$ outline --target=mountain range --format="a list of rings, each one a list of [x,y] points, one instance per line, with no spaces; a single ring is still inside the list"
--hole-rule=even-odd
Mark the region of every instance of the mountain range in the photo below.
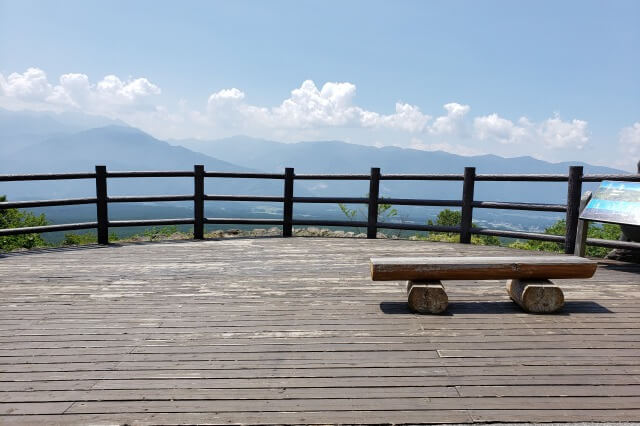
[[[357,145],[338,141],[283,143],[241,136],[215,140],[159,140],[140,130],[106,118],[73,114],[18,112],[0,109],[0,173],[91,172],[96,164],[106,165],[109,170],[191,170],[194,164],[203,164],[208,171],[257,171],[280,172],[287,166],[294,167],[297,173],[368,173],[371,167],[380,167],[383,173],[462,173],[465,166],[475,166],[478,173],[541,173],[566,174],[570,165],[584,165],[585,173],[622,174],[621,170],[575,162],[552,163],[529,157],[506,158],[494,155],[462,156],[441,151],[426,151],[394,147],[377,147]],[[476,199],[507,201],[561,203],[566,200],[566,183],[478,182],[476,186]],[[0,183],[0,192],[15,200],[90,196],[96,192],[91,180],[75,181]],[[408,198],[461,199],[461,182],[382,181],[381,196]],[[146,179],[109,179],[110,195],[171,194],[193,193],[193,184],[190,178],[150,178]],[[282,182],[270,180],[226,179],[207,179],[206,192],[210,194],[247,194],[278,195],[282,193]],[[295,194],[299,196],[364,196],[368,191],[368,181],[308,181],[302,180],[295,183]],[[553,215],[498,211],[478,211],[476,218],[497,221],[547,221],[545,217],[558,217]],[[340,216],[337,206],[296,205],[296,214]],[[426,208],[405,208],[409,216],[419,215]],[[277,213],[279,206],[269,205]]]

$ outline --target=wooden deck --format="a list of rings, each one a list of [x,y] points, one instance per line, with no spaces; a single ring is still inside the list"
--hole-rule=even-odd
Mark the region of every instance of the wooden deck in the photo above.
[[[273,423],[417,423],[632,421],[640,419],[640,267],[621,264],[601,264],[593,280],[558,280],[568,301],[562,313],[554,315],[527,315],[508,299],[502,281],[444,282],[451,301],[447,316],[421,316],[408,313],[403,283],[370,281],[368,257],[473,254],[479,255],[538,254],[498,248],[408,241],[304,238],[265,238],[151,243],[19,253],[0,258],[0,424]]]

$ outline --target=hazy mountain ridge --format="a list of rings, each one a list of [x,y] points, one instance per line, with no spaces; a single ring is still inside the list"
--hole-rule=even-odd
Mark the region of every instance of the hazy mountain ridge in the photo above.
[[[19,150],[2,156],[0,160],[0,173],[44,173],[67,172],[92,172],[96,164],[106,165],[109,170],[193,170],[194,164],[203,164],[207,170],[248,172],[254,170],[239,166],[159,140],[135,128],[112,125],[68,134],[58,135],[30,145]],[[86,196],[95,193],[95,184],[87,179],[49,182],[7,182],[1,186],[0,193],[6,194],[12,199],[23,199]],[[181,194],[193,192],[193,180],[189,178],[149,178],[145,179],[109,179],[109,192],[113,195]],[[266,191],[280,193],[280,185],[272,181],[245,181],[225,179],[215,181],[216,193],[262,194]]]
[[[491,154],[472,156],[464,156],[441,151],[428,151],[397,147],[377,147],[353,144],[340,141],[321,141],[285,143],[242,136],[236,136],[228,138],[213,140],[169,140],[171,144],[184,146],[190,149],[247,167],[264,169],[271,171],[280,171],[285,163],[289,166],[293,166],[303,173],[367,173],[372,166],[380,167],[384,173],[461,173],[464,167],[475,166],[478,173],[566,173],[569,165],[583,165],[586,173],[598,173],[625,174],[629,172],[612,168],[592,165],[582,162],[562,162],[554,163],[536,159],[529,156],[507,158]]]
[[[584,165],[586,173],[625,173],[619,170],[580,163],[551,163],[528,157],[508,158],[492,155],[466,157],[440,151],[424,151],[394,147],[379,148],[336,141],[285,143],[250,138],[242,136],[211,141],[190,140],[165,142],[132,127],[113,125],[74,132],[69,130],[88,121],[61,123],[47,114],[23,114],[0,110],[0,135],[20,129],[20,123],[43,140],[23,146],[13,152],[0,156],[0,173],[93,172],[95,164],[104,164],[111,170],[192,170],[194,164],[203,164],[208,171],[260,171],[277,172],[288,166],[295,167],[297,173],[368,173],[372,166],[380,167],[383,173],[462,173],[465,166],[476,166],[478,173],[566,173],[570,164]],[[477,182],[475,200],[563,203],[566,197],[566,183]],[[91,180],[0,183],[0,194],[7,194],[12,200],[59,198],[95,195],[95,182]],[[462,187],[461,182],[427,181],[381,181],[381,195],[386,197],[460,200]],[[139,178],[135,179],[109,179],[109,195],[193,194],[193,180],[189,178]],[[209,194],[235,194],[280,195],[283,190],[281,180],[207,179],[205,192]],[[368,191],[368,181],[295,181],[295,194],[299,196],[364,196]],[[557,218],[557,214],[476,209],[474,219],[500,225],[533,228],[549,223]],[[281,207],[278,203],[207,203],[207,209],[215,215],[232,216],[244,211],[251,212],[269,211],[271,215],[278,215]],[[295,204],[296,216],[343,217],[336,205]],[[402,207],[401,212],[406,219],[423,222],[440,208],[424,208]],[[190,203],[162,203],[155,206],[177,207],[176,214],[189,216]],[[61,213],[61,217],[71,214],[64,208],[50,209]],[[158,207],[148,206],[151,216],[157,217]],[[127,209],[127,215],[142,214],[136,205],[136,210]],[[10,144],[9,139],[2,137],[2,145]],[[52,132],[49,138],[44,138],[45,132]],[[585,189],[592,189],[596,185],[588,184]],[[114,212],[123,207],[114,205]]]
[[[123,122],[104,117],[70,112],[58,113],[42,111],[13,111],[0,108],[0,156],[8,155],[52,137],[64,135],[103,126],[113,125],[128,126]]]
[[[208,141],[187,140],[171,142],[182,144],[190,148],[243,166],[273,171],[281,171],[284,166],[294,166],[297,173],[368,173],[372,166],[380,167],[383,173],[422,173],[461,174],[466,166],[475,166],[478,173],[499,174],[566,174],[570,165],[583,165],[586,173],[609,174],[625,174],[626,172],[607,167],[595,166],[580,162],[568,162],[552,163],[529,157],[506,158],[495,155],[463,156],[440,151],[426,151],[395,147],[384,147],[380,148],[335,141],[302,142],[289,144],[237,136],[230,138]],[[561,203],[566,197],[566,184],[559,183],[479,182],[476,186],[477,199]],[[434,181],[430,182],[414,182],[382,181],[381,193],[386,196],[418,198],[460,199],[461,184],[457,182]],[[301,181],[295,184],[320,195],[363,195],[368,189],[365,185],[349,182],[325,182],[321,185],[307,181]]]

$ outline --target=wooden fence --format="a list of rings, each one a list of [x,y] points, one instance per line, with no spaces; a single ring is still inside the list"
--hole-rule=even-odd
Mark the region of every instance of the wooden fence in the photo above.
[[[204,239],[204,224],[237,224],[282,226],[284,237],[291,237],[293,226],[318,226],[367,227],[367,238],[375,238],[379,229],[390,229],[460,233],[460,243],[470,244],[472,234],[549,241],[564,244],[565,253],[573,254],[575,249],[579,210],[583,182],[598,182],[604,180],[633,181],[640,182],[640,175],[583,175],[583,166],[570,166],[568,175],[520,174],[476,174],[475,167],[466,167],[463,174],[381,174],[380,168],[372,168],[370,174],[295,174],[293,168],[286,168],[284,173],[246,173],[205,171],[204,166],[195,164],[193,171],[107,171],[106,166],[96,166],[94,173],[0,175],[0,181],[36,181],[78,179],[95,179],[96,197],[33,201],[0,202],[0,209],[91,204],[96,204],[97,221],[21,228],[0,229],[0,236],[86,229],[97,229],[98,244],[109,244],[108,231],[110,227],[174,225],[189,224],[194,225],[194,239]],[[554,212],[564,212],[566,216],[566,234],[561,236],[538,233],[501,230],[472,227],[473,208],[505,209]],[[474,200],[474,184],[479,181],[542,182],[567,182],[567,204],[518,203]],[[378,222],[378,207],[381,203],[394,205],[456,207],[461,208],[462,216],[461,225],[455,227],[382,222]],[[127,196],[109,197],[108,192],[108,178],[191,177],[195,180],[193,195]],[[429,199],[379,198],[379,188],[381,180],[426,181],[463,181],[462,199],[439,200]],[[140,220],[109,220],[108,208],[110,203],[157,202],[163,201],[193,201],[194,216],[189,218]],[[207,195],[204,190],[205,178],[279,179],[284,181],[283,197],[239,195]],[[205,218],[204,201],[246,201],[283,203],[283,219]],[[361,198],[347,197],[294,197],[294,184],[295,180],[354,180],[369,181],[369,196]],[[293,203],[340,203],[368,205],[368,221],[313,220],[293,218]],[[600,247],[640,249],[640,243],[594,239],[587,239],[587,244]]]

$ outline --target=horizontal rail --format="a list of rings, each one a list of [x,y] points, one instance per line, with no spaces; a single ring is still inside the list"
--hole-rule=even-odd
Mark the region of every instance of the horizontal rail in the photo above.
[[[378,200],[379,204],[406,205],[425,206],[443,206],[462,207],[462,200],[429,200],[413,199],[391,198],[382,198]]]
[[[370,180],[370,175],[366,174],[295,174],[295,180],[358,180]]]
[[[584,175],[582,179],[584,183],[585,182],[599,182],[604,180],[619,181],[640,182],[640,175],[634,175],[630,174],[628,175]]]
[[[51,180],[76,179],[95,179],[96,176],[95,173],[57,173],[53,174],[10,174],[0,175],[0,181],[28,181]]]
[[[107,178],[129,178],[152,177],[194,177],[194,171],[107,171]]]
[[[310,226],[324,226],[347,227],[361,227],[366,228],[368,223],[365,221],[350,221],[328,220],[302,219],[293,219],[293,225]]]
[[[554,174],[478,174],[474,177],[476,181],[513,181],[515,182],[520,181],[543,182],[568,182],[568,175]]]
[[[473,234],[491,236],[513,238],[520,238],[536,240],[553,242],[560,243],[564,243],[566,237],[561,236],[539,233],[535,233],[519,231],[496,230],[492,229],[476,228],[472,228],[470,232]]]
[[[75,205],[88,204],[92,204],[97,202],[97,198],[72,198],[70,199],[40,200],[26,201],[0,202],[0,210],[6,209],[19,208],[26,208],[37,207],[54,206]]]
[[[368,198],[356,197],[293,197],[293,202],[298,203],[334,203],[357,204],[368,204],[369,200]]]
[[[82,223],[72,223],[68,224],[52,225],[28,227],[16,228],[0,229],[0,236],[6,236],[13,235],[37,233],[52,232],[74,230],[97,228],[97,222],[84,222]]]
[[[283,225],[283,219],[264,219],[242,218],[205,218],[204,221],[207,224],[236,224],[259,225],[270,225],[274,226]]]
[[[49,200],[14,201],[0,202],[0,210],[8,209],[89,204],[97,204],[97,222],[90,222],[7,229],[0,230],[0,235],[14,235],[80,229],[98,228],[98,239],[101,244],[108,244],[107,227],[144,226],[194,224],[194,238],[202,238],[203,224],[274,225],[282,226],[284,237],[291,236],[292,225],[351,227],[367,228],[367,238],[375,238],[377,228],[454,233],[459,234],[461,243],[470,243],[470,234],[549,241],[564,244],[565,253],[573,253],[576,220],[582,183],[606,180],[640,182],[640,175],[628,174],[603,174],[583,175],[583,166],[571,166],[568,174],[476,174],[474,167],[467,167],[464,174],[381,174],[379,168],[372,168],[370,174],[295,174],[292,168],[285,169],[285,173],[214,171],[206,172],[203,165],[195,165],[194,170],[160,171],[107,171],[106,166],[96,166],[94,173],[0,174],[0,181],[34,181],[76,179],[96,179],[96,197]],[[483,209],[499,209],[566,213],[567,231],[565,236],[519,231],[472,228],[472,211],[473,207]],[[567,205],[556,204],[486,201],[473,201],[474,183],[482,181],[521,182],[568,182]],[[407,206],[462,207],[462,226],[454,227],[408,223],[376,222],[376,207],[385,204]],[[462,200],[433,200],[402,198],[379,198],[379,180],[450,181],[463,181]],[[121,196],[107,197],[107,178],[156,178],[186,177],[194,179],[194,194]],[[194,202],[194,218],[108,221],[108,203],[133,203],[134,202]],[[284,196],[230,195],[204,195],[204,177],[217,178],[262,179],[284,179]],[[282,219],[224,218],[204,218],[204,201],[240,201],[284,203]],[[293,185],[295,180],[360,180],[369,182],[369,197],[293,197]],[[328,203],[369,204],[368,221],[361,221],[307,219],[293,219],[293,203]],[[587,244],[605,247],[639,249],[640,243],[594,239],[587,239]]]
[[[586,244],[592,246],[596,246],[608,248],[615,248],[635,250],[640,250],[640,242],[634,242],[615,240],[608,240],[592,238],[587,238]]]
[[[203,200],[210,201],[249,201],[272,202],[283,202],[285,197],[277,196],[264,196],[242,195],[205,195]]]
[[[455,227],[448,226],[432,225],[424,225],[405,223],[378,222],[377,227],[385,229],[413,230],[419,231],[434,232],[455,233],[459,233],[461,229],[459,226]]]
[[[556,212],[566,212],[567,208],[566,205],[556,204],[519,203],[502,202],[480,201],[475,201],[471,204],[476,208],[504,209],[521,210],[543,211]]]
[[[475,181],[503,181],[560,182],[568,181],[568,176],[559,174],[476,174]],[[35,174],[0,174],[0,181],[23,181],[81,179],[93,179],[97,176],[92,172],[90,173],[57,173]],[[108,171],[107,178],[163,177],[194,177],[194,171]],[[462,174],[382,174],[380,180],[425,180],[462,181],[464,178]],[[234,178],[272,179],[283,179],[285,174],[277,173],[214,172],[205,172],[205,177]],[[371,175],[365,174],[296,174],[294,179],[307,180],[369,180]],[[582,182],[597,182],[605,180],[613,180],[635,182],[640,182],[640,175],[630,174],[600,174],[598,175],[583,175]]]
[[[191,224],[195,223],[193,218],[177,218],[175,219],[164,219],[142,220],[127,220],[109,221],[108,224],[109,227],[117,227],[140,226],[163,226],[170,225]]]
[[[194,201],[194,195],[183,194],[185,195],[173,195],[131,196],[126,196],[108,197],[108,202],[120,203],[139,202],[151,202],[174,201]]]
[[[465,177],[461,174],[383,174],[380,176],[380,180],[414,180],[429,181],[433,180],[446,181],[463,181]]]
[[[238,178],[261,179],[284,179],[284,174],[278,173],[257,173],[235,172],[205,172],[205,177],[222,178]]]

